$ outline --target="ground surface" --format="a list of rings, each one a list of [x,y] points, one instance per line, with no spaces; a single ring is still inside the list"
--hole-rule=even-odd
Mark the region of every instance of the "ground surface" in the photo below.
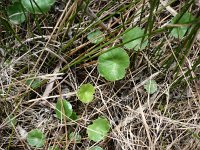
[[[169,150],[200,150],[200,52],[200,37],[198,33],[199,27],[192,28],[182,40],[169,36],[169,28],[164,28],[176,14],[181,12],[185,9],[199,19],[199,5],[198,1],[171,0],[150,2],[143,0],[139,1],[123,0],[117,1],[95,0],[89,2],[87,6],[83,5],[81,0],[75,1],[58,0],[46,15],[29,15],[26,21],[20,25],[11,25],[13,33],[5,23],[7,19],[6,9],[10,2],[5,1],[1,2],[1,18],[0,75],[0,149],[18,150],[23,149],[33,149],[26,140],[27,132],[36,128],[42,130],[46,137],[45,146],[39,149],[47,149],[53,145],[58,145],[59,149],[84,150],[95,145],[99,145],[106,150],[144,150],[148,149]],[[120,44],[121,38],[115,38],[132,26],[137,26],[152,31],[148,46],[142,51],[136,52],[127,50],[130,57],[130,66],[127,70],[126,75],[123,79],[113,82],[106,81],[97,71],[97,59],[94,55],[110,47]],[[107,137],[99,142],[94,142],[88,139],[85,128],[100,116],[103,116],[108,119],[111,125],[111,129]],[[54,109],[58,97],[66,98],[72,105],[74,111],[78,114],[78,119],[72,122],[62,122],[56,117]],[[88,104],[83,104],[76,96],[77,90],[82,83],[92,83],[95,87],[94,100]],[[105,40],[100,44],[93,44],[87,41],[87,34],[97,28],[105,34]],[[157,83],[158,90],[152,94],[148,94],[144,88],[145,82],[153,78]],[[81,142],[68,141],[67,135],[72,131],[81,134]],[[27,85],[27,79],[39,79],[39,86],[34,88]],[[12,114],[17,122],[11,125],[7,117]],[[83,57],[91,52],[90,57]],[[14,35],[19,36],[19,41]],[[153,16],[150,15],[153,8]],[[183,64],[179,62],[183,58]],[[186,42],[193,39],[190,43]],[[169,4],[166,7],[165,2]]]

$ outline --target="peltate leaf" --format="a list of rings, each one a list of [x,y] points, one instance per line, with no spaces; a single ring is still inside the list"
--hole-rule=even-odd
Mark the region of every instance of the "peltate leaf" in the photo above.
[[[157,84],[155,80],[149,80],[145,83],[144,87],[147,92],[147,93],[152,94],[156,92],[157,90]]]
[[[97,67],[98,71],[102,77],[103,76],[106,80],[110,81],[113,81],[122,79],[125,75],[126,71],[126,68],[128,68],[130,63],[129,57],[125,50],[121,48],[116,48],[106,52],[99,56],[98,61],[98,65]]]
[[[94,119],[93,124],[89,125],[87,128],[87,132],[89,139],[94,141],[97,142],[104,139],[107,135],[110,129],[110,125],[107,119],[105,118],[99,118],[95,120]]]
[[[55,3],[55,0],[21,0],[21,2],[23,5],[27,10],[28,11],[34,14],[39,14],[48,12],[53,4]]]
[[[82,85],[81,85],[77,93],[77,95],[79,99],[80,100],[84,103],[88,103],[92,101],[94,97],[95,89],[93,85],[89,84],[84,84]]]
[[[9,115],[6,119],[7,123],[8,121],[8,126],[11,127],[15,126],[17,123],[16,117],[12,116],[14,115]]]
[[[44,146],[45,140],[45,135],[38,129],[34,129],[32,130],[28,133],[27,140],[29,145],[33,147],[39,148]]]
[[[16,2],[7,8],[7,12],[9,19],[11,22],[11,23],[16,24],[20,24],[24,22],[26,18],[25,15],[26,11],[25,13],[22,6],[20,3],[21,2]]]
[[[192,21],[194,20],[194,16],[191,16],[193,15],[187,12],[181,16],[180,15],[182,14],[178,14],[172,19],[171,23],[173,24],[175,23],[179,25],[179,27],[174,27],[171,32],[170,35],[176,38],[182,39],[186,33],[189,28],[188,26],[187,26],[183,24],[188,24]]]
[[[103,41],[105,37],[104,37],[103,33],[99,30],[96,30],[94,31],[90,33],[89,33],[87,37],[90,42],[96,44],[97,44]]]
[[[31,87],[32,89],[36,89],[41,86],[41,82],[40,79],[29,79],[27,80],[26,81],[26,85]]]
[[[56,110],[55,108],[56,115],[58,118],[62,120],[63,119],[65,118],[63,117],[67,117],[65,116],[70,117],[71,116],[73,111],[72,106],[68,101],[64,99],[58,98],[56,105]]]
[[[141,50],[145,48],[147,46],[148,42],[145,36],[144,40],[143,38],[144,34],[144,30],[142,30],[142,29],[138,27],[135,27],[126,31],[125,32],[122,38],[123,43],[125,43],[124,46],[125,48],[130,49],[134,49],[136,51]],[[128,42],[129,41],[131,42]]]

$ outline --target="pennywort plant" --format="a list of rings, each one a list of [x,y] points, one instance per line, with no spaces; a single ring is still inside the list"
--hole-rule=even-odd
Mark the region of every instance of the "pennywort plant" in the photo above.
[[[69,117],[71,116],[73,111],[72,106],[67,100],[60,98],[59,97],[56,104],[56,108],[55,110],[57,118],[59,118],[61,120],[65,118],[66,116]]]
[[[109,121],[106,118],[100,117],[98,119],[94,120],[92,124],[87,127],[87,131],[88,137],[89,139],[94,141],[97,142],[98,142],[104,139],[107,135],[110,129],[110,125]]]
[[[157,84],[155,80],[148,80],[144,85],[144,89],[146,90],[148,94],[152,94],[156,92],[157,90]]]
[[[8,115],[8,117],[6,119],[8,126],[11,127],[15,126],[17,123],[17,122],[16,118],[12,115]]]
[[[125,32],[122,37],[122,40],[124,44],[125,42],[124,47],[128,49],[130,49],[128,50],[134,49],[134,51],[142,50],[143,49],[147,46],[148,42],[146,36],[143,40],[144,32],[144,30],[138,27],[133,27],[135,28],[129,29],[126,31]]]
[[[181,14],[177,14],[173,19],[172,17],[171,23],[175,25],[176,25],[172,30],[170,34],[172,36],[179,39],[182,39],[185,35],[189,28],[188,25],[189,24],[195,19],[193,15],[191,13],[187,12],[185,13],[181,16]]]
[[[88,103],[92,101],[94,98],[95,89],[93,85],[91,84],[84,84],[82,85],[81,85],[77,93],[77,97],[80,98],[78,99],[84,103]]]
[[[98,59],[97,69],[100,75],[109,81],[115,81],[124,78],[126,71],[130,64],[130,59],[128,53],[123,48],[119,47],[109,50],[109,49],[99,56]],[[122,35],[122,44],[126,49],[131,50],[137,51],[142,50],[146,47],[148,43],[147,36],[145,36],[144,30],[138,27],[134,27],[125,31]],[[89,33],[87,37],[90,42],[96,44],[102,42],[105,37],[101,35],[103,35],[103,34],[100,30],[96,30],[96,31]]]
[[[120,48],[116,48],[111,50],[107,52],[106,52],[99,56],[98,61],[98,65],[97,67],[99,74],[109,81],[114,81],[122,79],[125,76],[126,70],[129,67],[130,63],[129,57],[127,53],[124,49]]]
[[[26,16],[25,16],[27,12],[26,12],[20,2],[16,2],[12,5],[11,5],[7,8],[7,12],[9,19],[10,20],[12,24],[20,24],[24,22],[26,18]]]
[[[41,130],[38,129],[34,129],[32,130],[28,133],[27,140],[29,145],[36,148],[40,148],[44,146],[45,142],[45,138],[46,139],[44,134],[43,134]]]
[[[40,79],[36,78],[37,79],[30,79],[26,80],[26,83],[25,84],[33,89],[36,89],[42,85],[40,84],[42,84]]]
[[[21,2],[24,8],[31,13],[36,14],[40,14],[48,12],[53,4],[54,4],[56,0],[21,0]]]
[[[98,29],[92,32],[87,35],[87,39],[92,43],[97,44],[101,43],[104,39],[105,38],[103,34],[103,32],[102,32]]]
[[[87,129],[88,138],[91,140],[96,141],[96,142],[104,139],[107,135],[110,129],[110,124],[108,120],[104,117],[100,117],[93,121],[93,123],[88,126]],[[65,119],[69,121],[70,120],[65,117],[67,117],[71,119],[76,118],[73,120],[77,119],[77,116],[75,112],[73,112],[73,110],[72,106],[70,102],[64,99],[60,98],[58,98],[56,105],[55,112],[58,119],[63,120],[64,117]],[[81,102],[86,103],[86,104],[91,102],[93,99],[93,94],[95,93],[95,89],[92,84],[84,84],[80,86],[80,87],[77,91],[77,96]],[[71,132],[68,137],[70,141],[78,143],[81,141],[81,135],[75,132]]]
[[[11,22],[11,23],[16,24],[20,24],[24,22],[28,13],[37,14],[43,14],[48,12],[53,4],[54,4],[56,0],[18,0],[14,0],[10,6],[8,6],[7,10],[7,14]]]

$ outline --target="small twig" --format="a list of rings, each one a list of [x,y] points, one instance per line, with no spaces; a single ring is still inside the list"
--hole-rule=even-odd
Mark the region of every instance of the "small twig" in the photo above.
[[[61,95],[53,95],[53,96],[39,97],[41,98],[32,99],[25,102],[25,104],[32,103],[33,102],[37,102],[41,100],[45,100],[55,98],[61,97]],[[77,95],[76,94],[76,92],[70,92],[66,94],[62,94],[62,96],[66,97],[64,98],[69,98],[69,97]]]
[[[173,16],[176,16],[178,14],[177,11],[172,8],[173,7],[167,6],[167,3],[168,1],[163,1],[163,0],[160,0],[160,2],[165,8],[166,8],[167,11],[169,11]],[[166,7],[165,7],[166,6]]]
[[[42,96],[44,101],[43,102],[42,100],[42,104],[47,105],[49,106],[45,98],[45,101],[44,98],[44,97],[48,97],[49,95],[52,91],[52,90],[54,83],[55,79],[56,81],[57,76],[53,76],[55,77],[52,77],[47,85],[45,90],[43,96]],[[62,61],[60,61],[58,65],[56,67],[53,74],[55,74],[59,72],[61,65]]]
[[[88,15],[92,18],[97,20],[98,21],[100,26],[104,29],[110,33],[112,32],[110,28],[106,27],[108,26],[106,25],[97,17],[95,13],[93,13],[93,11],[89,8],[88,7],[86,11],[87,15]]]

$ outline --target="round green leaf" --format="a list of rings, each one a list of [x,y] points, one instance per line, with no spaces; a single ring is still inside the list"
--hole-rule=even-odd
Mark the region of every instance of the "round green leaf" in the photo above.
[[[9,19],[11,22],[11,23],[16,24],[20,24],[24,22],[26,17],[25,16],[25,12],[23,10],[22,6],[19,2],[15,2],[15,3],[7,8],[7,12]]]
[[[99,56],[98,60],[98,64],[97,68],[100,75],[104,77],[106,80],[113,81],[122,79],[125,75],[126,71],[126,68],[128,68],[130,63],[129,57],[125,50],[121,48],[116,48],[106,52]]]
[[[149,80],[145,83],[144,87],[147,92],[147,93],[152,94],[156,92],[157,90],[157,84],[155,80]]]
[[[29,145],[33,147],[39,148],[44,146],[45,142],[45,135],[38,129],[34,129],[32,130],[28,133],[27,140]]]
[[[122,38],[123,44],[124,42],[124,47],[128,49],[135,49],[133,50],[138,51],[140,49],[142,50],[143,49],[147,46],[148,42],[146,38],[143,39],[144,34],[144,30],[142,30],[142,29],[138,27],[133,27],[135,28],[130,29],[124,33],[123,37]],[[141,43],[142,41],[142,45]]]
[[[35,14],[39,14],[48,12],[53,4],[55,3],[55,0],[21,0],[21,2],[23,5],[27,10],[28,11]]]
[[[40,79],[29,79],[27,80],[26,81],[26,85],[31,87],[32,89],[36,89],[41,86],[41,82]]]
[[[89,125],[87,128],[87,132],[89,139],[94,141],[97,142],[104,139],[107,135],[110,129],[110,125],[108,120],[105,118],[99,118],[95,120],[94,119],[93,124]]]
[[[6,119],[7,122],[9,127],[12,127],[16,125],[17,123],[16,117],[12,116],[14,115],[9,115]]]
[[[89,33],[87,37],[90,42],[96,44],[97,44],[103,41],[105,37],[104,37],[103,33],[99,30],[96,30],[94,31],[90,33]]]
[[[89,149],[87,150],[104,150],[102,148],[98,146],[95,146]]]
[[[75,113],[77,112],[72,112],[71,117],[70,115],[70,119],[75,120],[79,119],[78,118],[77,114]]]
[[[181,26],[179,27],[174,27],[171,32],[170,35],[176,38],[182,39],[186,33],[189,28],[189,27],[183,25],[186,24],[187,24],[194,20],[194,16],[191,16],[193,15],[187,12],[186,13],[181,16],[180,15],[182,14],[177,14],[171,21],[172,24],[176,23],[177,24]],[[182,26],[180,25],[183,24]]]
[[[58,118],[62,120],[63,118],[67,116],[68,117],[70,117],[72,115],[73,109],[72,111],[72,106],[68,101],[64,99],[58,98],[56,105],[56,107],[55,111]]]
[[[84,84],[82,85],[81,85],[77,93],[77,95],[80,101],[82,101],[84,103],[88,103],[92,101],[94,97],[95,89],[93,85],[89,84]]]
[[[81,141],[81,135],[75,132],[71,132],[69,135],[69,140],[75,143],[80,143]]]

